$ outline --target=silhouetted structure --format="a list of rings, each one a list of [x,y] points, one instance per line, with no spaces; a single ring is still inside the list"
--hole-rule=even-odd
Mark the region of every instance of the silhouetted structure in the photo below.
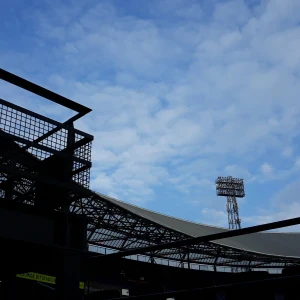
[[[1,244],[0,293],[1,299],[81,299],[84,293],[90,294],[89,298],[105,299],[119,297],[123,288],[142,300],[147,293],[147,299],[164,299],[174,297],[178,299],[196,299],[200,296],[215,300],[217,294],[228,299],[235,299],[244,294],[262,299],[255,291],[259,289],[269,296],[275,293],[288,295],[287,290],[296,290],[298,269],[293,269],[293,281],[263,272],[252,272],[244,274],[218,273],[221,268],[228,270],[234,267],[250,268],[256,270],[263,268],[274,269],[300,265],[299,234],[284,234],[280,235],[256,232],[271,229],[274,224],[265,225],[259,228],[246,228],[234,231],[188,222],[146,210],[89,190],[92,136],[74,128],[73,122],[87,113],[90,109],[5,71],[0,68],[0,78],[70,109],[74,110],[77,114],[65,122],[61,123],[4,100],[0,99],[0,236]],[[240,183],[225,186],[220,180],[219,194],[234,193],[235,197],[245,196]],[[277,227],[298,224],[299,219],[281,222]],[[213,272],[203,270],[203,266],[210,268]],[[96,249],[102,251],[102,255],[95,253]],[[277,280],[267,284],[266,279]]]
[[[15,299],[16,291],[16,274],[27,274],[22,277],[30,279],[30,274],[36,278],[44,277],[31,272],[46,264],[47,259],[53,262],[51,271],[55,279],[55,299],[80,299],[81,292],[79,287],[82,258],[80,251],[87,251],[86,229],[87,225],[86,216],[72,213],[69,208],[72,203],[86,197],[89,185],[91,161],[91,144],[93,137],[87,133],[74,129],[73,122],[91,110],[85,107],[4,70],[0,69],[0,78],[61,105],[77,112],[75,116],[63,123],[58,122],[1,99],[0,100],[0,200],[1,222],[6,225],[1,228],[0,237],[7,247],[2,247],[1,252],[6,254],[6,259],[13,262],[6,271],[2,273],[6,289],[5,294],[7,299]],[[14,246],[23,251],[16,258]],[[47,254],[42,260],[40,257]]]
[[[241,198],[245,196],[243,179],[233,178],[232,179],[232,175],[227,177],[218,177],[216,181],[216,188],[218,196],[227,196],[227,205],[228,219],[229,229],[241,229],[241,219],[239,218],[238,205],[236,200],[236,196]]]

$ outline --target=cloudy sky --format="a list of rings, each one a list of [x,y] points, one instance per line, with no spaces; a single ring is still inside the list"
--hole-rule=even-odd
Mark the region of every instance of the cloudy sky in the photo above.
[[[246,198],[238,200],[242,227],[300,215],[300,152],[299,148],[300,120],[300,0],[240,0],[232,1],[200,0],[45,0],[2,0],[0,12],[0,63],[1,67],[92,108],[93,112],[77,123],[77,127],[94,135],[93,152],[92,189],[146,208],[192,221],[227,227],[226,199],[216,196],[214,180],[219,176],[237,176],[245,179]],[[0,89],[3,98],[61,121],[66,120],[71,113],[37,97],[1,82]]]

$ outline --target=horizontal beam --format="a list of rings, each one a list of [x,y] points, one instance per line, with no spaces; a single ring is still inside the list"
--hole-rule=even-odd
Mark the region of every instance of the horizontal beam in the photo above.
[[[22,78],[9,72],[5,70],[0,68],[0,79],[15,85],[28,91],[47,99],[79,113],[82,115],[84,115],[92,111],[91,109],[86,107],[67,98],[53,92],[40,86]]]
[[[254,233],[258,232],[263,231],[286,227],[300,224],[300,217],[296,217],[298,218],[289,219],[261,225],[254,226],[236,230],[227,231],[209,235],[172,242],[143,248],[137,248],[106,255],[104,259],[129,256],[131,255],[142,254],[153,251],[174,248],[197,244],[200,243],[207,242],[240,236]],[[90,258],[94,260],[97,259],[103,259],[103,256],[95,256]]]
[[[5,106],[6,106],[23,113],[38,119],[38,120],[42,120],[52,125],[56,126],[57,129],[64,129],[85,137],[89,138],[93,141],[93,136],[80,130],[74,128],[70,128],[69,126],[69,122],[72,118],[69,120],[63,123],[61,123],[55,120],[49,118],[45,116],[29,110],[5,100],[1,98],[0,99],[0,106],[1,104]],[[2,117],[4,118],[4,113]]]

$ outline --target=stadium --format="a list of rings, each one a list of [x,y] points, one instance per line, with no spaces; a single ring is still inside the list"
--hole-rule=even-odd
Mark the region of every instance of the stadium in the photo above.
[[[92,110],[86,107],[6,71],[0,68],[0,78],[5,81],[77,112],[71,119],[61,123],[26,109],[4,99],[0,99],[0,177],[1,251],[0,292],[3,299],[121,299],[254,299],[297,299],[298,288],[297,284],[300,276],[300,233],[265,232],[272,229],[299,224],[300,218],[293,219],[236,230],[232,230],[194,223],[164,215],[135,206],[93,191],[89,187],[92,162],[91,153],[93,136],[74,128],[74,122]]]

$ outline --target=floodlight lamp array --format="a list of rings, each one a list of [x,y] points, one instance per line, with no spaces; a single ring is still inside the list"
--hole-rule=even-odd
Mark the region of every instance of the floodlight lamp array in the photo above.
[[[228,196],[241,198],[245,196],[244,186],[244,182],[243,179],[238,178],[234,178],[230,176],[226,177],[218,177],[216,180],[216,187],[217,195],[220,196]]]

